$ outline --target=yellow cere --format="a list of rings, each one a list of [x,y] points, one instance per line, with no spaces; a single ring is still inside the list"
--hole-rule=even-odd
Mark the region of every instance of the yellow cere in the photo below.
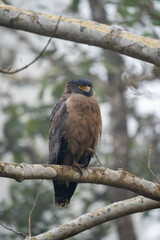
[[[88,86],[79,85],[79,88],[83,91],[89,92],[90,91],[90,87]]]
[[[83,85],[79,85],[79,88],[83,90],[84,86]]]

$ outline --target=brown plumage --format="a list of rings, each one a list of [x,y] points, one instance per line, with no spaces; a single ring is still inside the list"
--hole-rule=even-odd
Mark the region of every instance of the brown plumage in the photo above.
[[[79,170],[83,167],[87,167],[90,161],[91,157],[93,157],[98,140],[98,138],[101,134],[101,129],[102,127],[100,110],[97,102],[93,95],[92,89],[92,85],[90,81],[86,79],[76,79],[78,80],[73,80],[67,83],[65,90],[61,98],[56,104],[53,109],[51,115],[51,121],[49,135],[49,164],[69,165],[76,166]],[[71,182],[53,181],[54,185],[55,193],[55,202],[57,206],[63,207],[68,204],[76,188],[77,183]]]

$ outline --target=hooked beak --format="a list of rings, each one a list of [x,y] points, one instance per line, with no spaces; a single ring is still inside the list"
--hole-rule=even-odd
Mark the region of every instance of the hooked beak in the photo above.
[[[91,88],[92,87],[86,86],[84,86],[82,90],[86,92],[89,92]]]

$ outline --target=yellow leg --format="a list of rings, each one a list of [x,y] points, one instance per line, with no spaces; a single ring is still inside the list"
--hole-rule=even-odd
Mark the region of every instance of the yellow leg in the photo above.
[[[86,167],[82,164],[80,164],[75,161],[73,161],[73,166],[77,168],[80,174],[82,175],[83,173],[82,169]]]

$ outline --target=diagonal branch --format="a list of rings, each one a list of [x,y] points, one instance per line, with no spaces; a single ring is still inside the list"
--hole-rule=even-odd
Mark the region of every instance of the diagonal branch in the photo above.
[[[138,177],[122,169],[118,169],[118,171],[114,171],[110,169],[106,168],[102,166],[97,168],[89,168],[84,171],[82,177],[79,172],[76,168],[70,166],[60,165],[52,165],[42,164],[44,165],[36,164],[26,164],[24,163],[18,164],[2,162],[0,164],[0,177],[12,178],[20,182],[21,181],[27,179],[51,179],[65,181],[71,181],[81,183],[91,183],[100,184],[122,188],[127,189],[144,196],[156,200],[160,200],[160,185],[146,180]]]
[[[46,50],[52,39],[53,38],[49,38],[49,41],[48,39],[47,43],[40,53],[35,57],[36,58],[31,61],[31,62],[24,66],[18,69],[14,70],[11,71],[11,67],[10,66],[7,70],[5,69],[1,69],[0,67],[0,71],[1,73],[10,74],[14,74],[19,72],[29,67],[39,59],[40,59]],[[53,35],[54,36],[58,28],[59,23],[61,18],[61,16],[60,16],[56,26],[54,30]]]
[[[122,54],[126,55],[152,63],[160,67],[160,44],[159,40],[155,40],[153,39],[135,35],[117,28],[91,21],[87,21],[78,19],[74,19],[66,17],[61,17],[60,23],[54,37],[79,43],[82,43],[99,47],[112,50]],[[39,13],[37,12],[24,10],[10,6],[0,3],[0,25],[6,27],[14,29],[26,31],[49,37],[52,37],[56,27],[59,20],[59,16],[57,16]]]
[[[7,230],[12,232],[18,235],[25,237],[27,237],[27,235],[22,232],[17,231],[11,228],[10,228],[2,223],[1,221],[0,224],[0,225]]]
[[[43,49],[31,62],[24,66],[18,69],[14,70],[11,71],[11,67],[8,68],[10,69],[1,69],[0,67],[0,71],[1,73],[10,74],[14,74],[19,72],[27,68],[37,61],[40,57],[41,58],[44,53],[46,49],[50,43],[52,39],[51,37],[47,42],[47,43]]]
[[[160,207],[160,202],[156,201],[140,196],[126,200],[114,203],[104,207],[98,210],[82,215],[74,220],[73,220],[66,224],[57,226],[56,227],[49,231],[33,237],[26,238],[26,240],[56,240],[65,239],[69,237],[73,236],[81,232],[91,228],[95,226],[114,219],[131,214],[148,210],[158,208]]]

